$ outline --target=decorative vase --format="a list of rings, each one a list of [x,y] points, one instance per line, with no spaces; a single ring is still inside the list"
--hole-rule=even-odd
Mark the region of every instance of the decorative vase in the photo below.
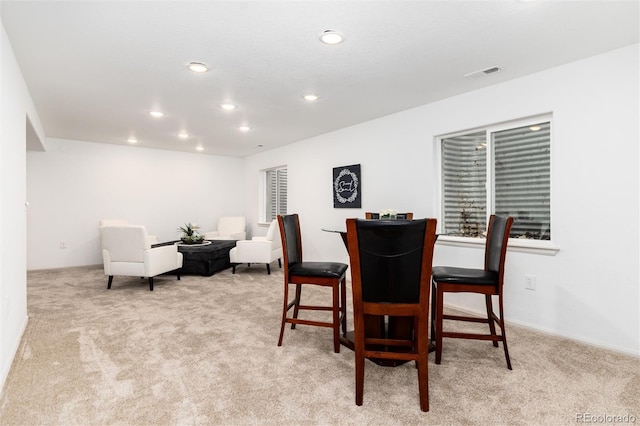
[[[380,219],[385,220],[395,220],[397,217],[397,210],[393,209],[384,209],[379,212],[379,215]]]
[[[186,237],[182,237],[181,240],[184,244],[199,244],[203,242],[204,238],[205,237],[199,236],[195,237],[187,236]]]

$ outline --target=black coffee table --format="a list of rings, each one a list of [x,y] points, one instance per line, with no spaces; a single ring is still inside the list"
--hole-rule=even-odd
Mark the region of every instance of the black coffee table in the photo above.
[[[192,274],[206,276],[211,276],[219,271],[230,267],[229,252],[236,244],[236,240],[208,240],[203,244],[198,244],[190,245],[184,244],[179,241],[171,241],[152,245],[153,247],[177,244],[178,249],[183,255],[183,265],[180,271],[181,274]]]

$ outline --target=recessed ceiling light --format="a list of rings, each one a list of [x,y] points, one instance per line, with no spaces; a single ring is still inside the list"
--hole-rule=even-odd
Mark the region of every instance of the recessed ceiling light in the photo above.
[[[323,43],[332,45],[341,43],[341,42],[345,40],[343,35],[333,30],[326,30],[320,35],[320,39]]]
[[[187,139],[189,136],[190,135],[186,132],[182,132],[178,134],[178,137],[181,139]]]
[[[192,62],[187,65],[187,67],[192,71],[198,73],[203,73],[207,71],[208,71],[208,69],[207,65],[202,63],[196,62]]]
[[[164,116],[164,113],[160,111],[150,111],[150,115],[156,118],[159,118]]]
[[[251,129],[251,127],[247,125],[243,125],[238,127],[238,129],[242,132],[249,132]]]
[[[541,128],[541,126],[533,125],[535,126],[531,126],[528,128],[532,131],[539,131]]]
[[[315,94],[307,94],[303,96],[304,99],[308,101],[316,101],[318,98],[319,97]]]
[[[236,105],[228,103],[225,103],[220,105],[220,107],[224,110],[225,110],[229,111],[234,110],[237,108]]]
[[[196,150],[199,151],[204,151],[204,147],[200,145],[196,147]]]
[[[137,139],[133,138],[129,138],[128,140],[127,138],[127,142],[131,144],[136,144],[138,142]]]

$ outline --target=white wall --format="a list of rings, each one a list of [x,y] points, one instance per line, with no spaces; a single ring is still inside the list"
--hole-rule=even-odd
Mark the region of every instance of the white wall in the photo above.
[[[554,256],[510,251],[507,258],[505,300],[506,320],[628,353],[640,354],[639,303],[639,165],[638,44],[580,61],[337,131],[247,158],[245,162],[246,214],[255,222],[258,217],[258,176],[261,169],[286,164],[288,168],[288,212],[300,213],[305,258],[349,262],[346,252],[338,235],[320,231],[324,227],[342,227],[346,217],[363,217],[365,211],[392,208],[414,212],[417,217],[437,217],[437,160],[435,156],[434,137],[442,134],[549,112],[553,113],[552,168],[552,239],[561,250]],[[363,209],[334,209],[332,202],[332,167],[361,163]],[[438,243],[433,263],[477,267],[482,265],[483,251],[479,248],[464,248],[448,246]],[[483,305],[467,297],[450,297],[446,303],[481,312]],[[524,290],[524,275],[537,276],[537,291]]]
[[[26,288],[26,216],[25,212],[26,190],[26,149],[27,117],[31,123],[36,134],[40,138],[43,133],[36,112],[7,36],[3,24],[0,33],[0,196],[0,387],[4,384],[27,321]]]
[[[97,264],[102,264],[98,227],[100,219],[121,218],[146,227],[149,234],[158,236],[160,242],[179,238],[178,227],[188,222],[197,223],[204,230],[216,230],[219,216],[243,215],[242,190],[244,186],[242,167],[243,159],[168,151],[137,147],[113,145],[55,139],[47,139],[46,144],[47,152],[27,152],[27,192],[30,205],[27,228],[27,266],[28,270]],[[60,241],[66,242],[66,248],[60,248]]]

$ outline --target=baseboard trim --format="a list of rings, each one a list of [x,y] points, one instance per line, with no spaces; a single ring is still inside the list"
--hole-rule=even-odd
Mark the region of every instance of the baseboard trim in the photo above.
[[[515,320],[509,320],[508,318],[504,321],[508,325],[513,325],[524,328],[551,336],[562,338],[586,345],[605,350],[607,350],[624,355],[636,357],[640,359],[640,350],[636,351],[625,347],[604,345],[604,344],[578,336],[561,333],[556,330],[549,329],[521,321]],[[445,307],[457,310],[463,313],[485,317],[486,317],[486,312],[467,308],[452,304],[445,304]]]
[[[91,265],[85,265],[71,266],[57,267],[37,269],[27,269],[27,272],[44,272],[64,270],[83,269],[91,269],[98,268],[102,269],[103,268],[103,264],[93,264]]]
[[[12,355],[8,358],[9,362],[3,367],[0,378],[0,394],[4,389],[4,387],[12,366],[19,349],[29,320],[29,316],[27,315],[24,320],[19,333],[18,332],[17,338],[12,344],[9,353]]]

